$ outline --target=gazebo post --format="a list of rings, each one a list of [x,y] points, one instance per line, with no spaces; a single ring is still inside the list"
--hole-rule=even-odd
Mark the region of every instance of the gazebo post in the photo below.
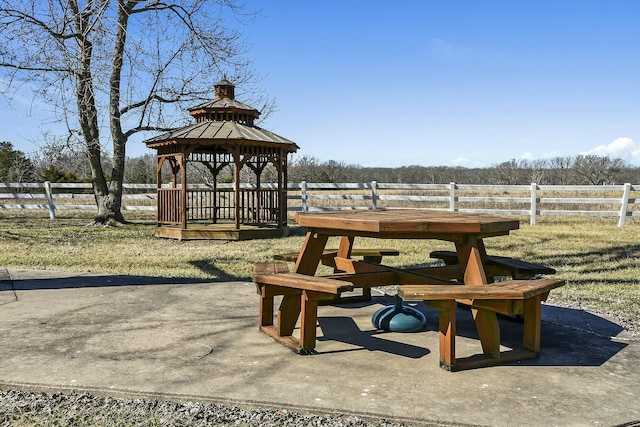
[[[187,155],[185,152],[184,148],[180,157],[181,179],[182,186],[181,191],[181,205],[180,209],[181,223],[181,229],[187,229],[187,186],[186,159]]]
[[[161,196],[162,180],[162,167],[165,161],[165,157],[157,156],[157,179],[156,200],[157,220],[156,227],[160,227],[161,223],[160,220],[166,218],[166,213],[164,203],[163,205]]]
[[[286,228],[288,220],[288,201],[287,196],[288,174],[286,165],[287,161],[287,154],[284,150],[280,150],[280,162],[279,167],[281,171],[282,175],[281,186],[280,198],[279,202],[281,219],[281,226]]]
[[[240,163],[235,153],[234,154],[234,180],[235,202],[235,225],[236,229],[240,229],[240,209],[241,201],[240,196],[241,198],[240,191]]]

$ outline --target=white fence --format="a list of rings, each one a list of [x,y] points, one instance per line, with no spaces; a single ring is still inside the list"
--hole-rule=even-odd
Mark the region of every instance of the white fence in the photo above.
[[[312,211],[317,210],[395,208],[424,208],[509,215],[528,216],[533,226],[537,217],[549,215],[618,217],[618,226],[623,227],[626,217],[640,217],[640,185],[566,186],[540,185],[473,185],[452,183],[446,184],[407,184],[373,183],[289,183],[288,188],[288,211]],[[0,209],[39,209],[48,211],[50,218],[54,219],[58,210],[96,210],[90,183],[45,183],[0,184]],[[123,191],[123,211],[156,211],[156,184],[125,184]],[[195,184],[193,188],[211,188],[205,184]],[[218,184],[218,188],[231,188],[231,184]],[[251,188],[252,184],[243,184],[242,187]]]

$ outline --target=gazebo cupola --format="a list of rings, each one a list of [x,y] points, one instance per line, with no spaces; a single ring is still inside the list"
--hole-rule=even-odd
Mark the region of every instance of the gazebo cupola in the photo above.
[[[215,84],[215,99],[189,109],[190,114],[195,118],[197,124],[206,121],[232,121],[249,126],[254,126],[254,121],[259,118],[260,112],[252,107],[235,100],[235,86],[225,78]]]
[[[287,228],[287,156],[300,148],[290,140],[254,125],[260,114],[258,110],[235,99],[235,86],[225,78],[215,84],[215,99],[188,109],[196,122],[144,141],[147,147],[157,149],[158,215],[156,236],[181,239],[206,239],[211,238],[240,239],[286,235]],[[202,173],[207,173],[210,178],[202,180]],[[231,168],[231,175],[223,174]],[[193,172],[198,172],[198,181]],[[170,182],[162,181],[170,177]]]

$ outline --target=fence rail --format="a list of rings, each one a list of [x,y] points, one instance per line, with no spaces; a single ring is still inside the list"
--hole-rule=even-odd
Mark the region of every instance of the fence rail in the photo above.
[[[289,183],[287,199],[289,212],[347,209],[371,209],[424,208],[509,215],[528,216],[533,226],[539,216],[585,216],[618,217],[618,227],[624,226],[627,217],[640,217],[640,185],[633,184],[593,186],[576,185],[570,186],[544,185],[483,185],[450,183],[446,184],[408,184],[378,183],[374,181],[367,183]],[[48,211],[51,219],[55,219],[57,210],[96,210],[91,184],[85,183],[45,183],[0,183],[0,209],[38,209]],[[156,184],[125,184],[123,188],[123,211],[157,211],[157,189]],[[211,191],[212,186],[205,184],[194,184],[188,186],[189,190]],[[218,190],[231,189],[233,184],[217,184]],[[241,188],[248,190],[255,189],[255,185],[242,183]],[[261,189],[275,189],[275,185],[263,184]]]

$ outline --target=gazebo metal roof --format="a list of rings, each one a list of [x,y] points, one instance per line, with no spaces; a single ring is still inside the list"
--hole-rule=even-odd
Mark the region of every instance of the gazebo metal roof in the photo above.
[[[267,146],[282,145],[285,150],[289,152],[294,152],[298,150],[298,145],[291,141],[274,133],[256,126],[250,126],[232,121],[207,121],[196,123],[170,131],[152,138],[146,140],[145,143],[149,148],[184,143],[198,145],[246,145],[250,146],[257,145]]]
[[[257,115],[261,114],[254,108],[235,99],[228,98],[217,98],[187,109],[191,112],[204,109],[222,108],[226,109],[233,108],[241,110],[247,110],[253,112]]]

